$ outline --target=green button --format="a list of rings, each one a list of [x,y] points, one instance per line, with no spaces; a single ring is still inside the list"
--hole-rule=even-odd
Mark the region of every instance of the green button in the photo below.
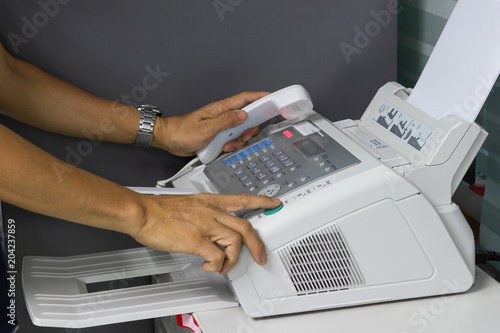
[[[267,209],[264,211],[264,215],[271,215],[277,213],[279,211],[284,207],[283,203],[281,203],[280,206],[277,207],[273,209]]]

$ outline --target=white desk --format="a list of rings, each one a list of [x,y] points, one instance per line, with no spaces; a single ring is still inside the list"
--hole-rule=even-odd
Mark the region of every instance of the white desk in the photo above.
[[[476,282],[468,292],[461,294],[393,302],[316,312],[260,319],[255,320],[245,315],[241,308],[236,308],[195,313],[194,315],[203,333],[251,333],[304,332],[308,333],[325,332],[374,333],[378,332],[389,333],[443,333],[500,332],[500,284],[477,267],[476,272]]]

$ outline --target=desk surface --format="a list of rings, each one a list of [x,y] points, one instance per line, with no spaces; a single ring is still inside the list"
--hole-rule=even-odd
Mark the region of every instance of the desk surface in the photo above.
[[[344,332],[355,333],[359,332],[410,333],[418,332],[433,333],[451,332],[455,333],[486,332],[500,332],[500,284],[480,269],[476,267],[476,282],[470,290],[462,294],[433,297],[346,308],[261,319],[256,320],[247,316],[240,307],[195,313],[195,318],[204,333],[236,333],[316,332]]]

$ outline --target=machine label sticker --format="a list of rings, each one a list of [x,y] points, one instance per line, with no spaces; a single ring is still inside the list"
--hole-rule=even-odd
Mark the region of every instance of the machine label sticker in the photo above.
[[[384,101],[383,101],[372,119],[381,126],[398,137],[416,150],[421,151],[421,150],[429,140],[433,132],[431,128],[425,125],[389,103]]]
[[[311,134],[316,133],[320,131],[316,126],[308,121],[304,121],[293,125],[293,128],[297,130],[301,135],[305,137]]]

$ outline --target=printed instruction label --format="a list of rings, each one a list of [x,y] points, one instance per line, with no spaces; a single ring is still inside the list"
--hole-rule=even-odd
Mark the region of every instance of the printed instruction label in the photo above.
[[[382,102],[377,111],[372,119],[377,123],[415,149],[419,151],[423,148],[433,133],[432,129],[395,107],[386,101]]]

